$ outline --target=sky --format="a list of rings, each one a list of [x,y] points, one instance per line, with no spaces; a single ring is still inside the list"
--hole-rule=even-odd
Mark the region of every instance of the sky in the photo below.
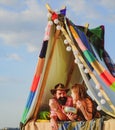
[[[89,28],[94,28],[100,25],[105,25],[105,48],[115,63],[115,45],[114,41],[115,33],[115,1],[113,0],[98,0],[0,0],[0,129],[6,127],[19,127],[19,122],[20,124],[21,119],[29,93],[37,63],[38,58],[44,35],[45,29],[47,22],[47,15],[48,13],[45,5],[47,3],[51,6],[53,10],[58,10],[65,5],[67,8],[67,12],[66,16],[70,19],[76,24],[81,25],[85,25],[85,23],[89,23]]]

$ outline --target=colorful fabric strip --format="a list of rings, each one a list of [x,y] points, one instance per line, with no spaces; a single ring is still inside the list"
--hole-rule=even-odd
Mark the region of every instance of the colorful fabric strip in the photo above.
[[[50,21],[49,21],[46,27],[45,32],[44,38],[43,41],[45,41],[49,40],[49,38],[51,27],[52,25]]]
[[[87,59],[90,63],[94,62],[96,59],[95,58],[90,51],[86,50],[83,52],[83,53]]]
[[[21,121],[23,123],[27,122],[26,121],[26,117],[29,111],[29,109],[27,108],[25,108]]]
[[[29,111],[34,97],[35,93],[36,92],[30,92],[27,102],[24,112],[22,118],[21,122],[24,123],[25,123],[26,119],[26,117]]]
[[[27,107],[29,109],[32,103],[33,97],[34,99],[35,92],[33,92],[31,91],[29,95],[28,100],[26,105],[26,109]]]
[[[115,90],[115,82],[113,83],[112,84],[110,87],[114,92]]]
[[[46,54],[48,44],[48,40],[47,40],[43,42],[41,51],[39,55],[40,58],[44,58]]]
[[[37,87],[40,77],[41,76],[36,76],[35,74],[34,79],[31,87],[31,91],[34,92],[36,91]]]
[[[91,64],[95,70],[98,74],[99,75],[105,71],[105,68],[99,64],[99,63],[96,59],[95,61],[91,63]]]

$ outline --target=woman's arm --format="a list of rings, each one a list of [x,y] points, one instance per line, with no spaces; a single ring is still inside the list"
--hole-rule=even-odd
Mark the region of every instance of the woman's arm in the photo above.
[[[77,103],[76,104],[79,109],[80,109],[84,116],[86,120],[91,120],[93,116],[93,105],[91,100],[89,99],[85,99],[87,100],[80,102],[82,101],[77,101]]]

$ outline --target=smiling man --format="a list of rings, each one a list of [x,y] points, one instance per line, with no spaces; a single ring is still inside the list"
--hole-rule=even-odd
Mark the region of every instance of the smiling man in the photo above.
[[[50,112],[51,114],[50,115],[51,121],[50,119],[52,130],[57,130],[58,128],[57,120],[58,121],[62,121],[73,120],[73,118],[74,118],[72,113],[66,113],[64,109],[67,107],[71,107],[73,106],[73,102],[71,97],[67,95],[67,93],[69,90],[69,89],[65,87],[62,83],[57,84],[55,87],[53,87],[55,88],[50,90],[52,95],[53,95],[53,98],[49,100],[49,104],[50,108],[51,111]]]

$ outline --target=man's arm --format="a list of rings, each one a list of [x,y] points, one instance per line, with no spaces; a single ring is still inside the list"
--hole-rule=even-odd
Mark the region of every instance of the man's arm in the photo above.
[[[56,99],[50,99],[49,104],[51,111],[51,117],[54,117],[54,115],[57,116],[58,119],[61,120],[68,120],[68,118],[65,113],[62,112],[62,110],[59,105],[55,100]]]
[[[63,111],[59,108],[58,107],[55,111],[56,114],[59,119],[59,120],[64,121],[68,120],[68,118],[66,114],[62,112]]]

